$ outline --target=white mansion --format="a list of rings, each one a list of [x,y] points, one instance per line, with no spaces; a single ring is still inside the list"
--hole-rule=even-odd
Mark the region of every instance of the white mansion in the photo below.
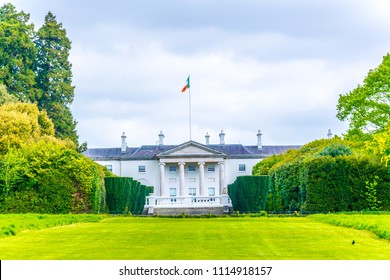
[[[131,177],[145,185],[154,187],[154,193],[149,196],[145,208],[149,214],[178,213],[186,212],[191,214],[208,213],[219,213],[226,212],[231,203],[227,194],[227,185],[233,183],[238,176],[251,175],[253,166],[265,157],[282,153],[290,149],[296,149],[301,146],[263,146],[261,140],[262,134],[258,130],[257,137],[257,144],[252,146],[246,146],[239,144],[225,144],[224,139],[225,135],[222,130],[219,136],[219,144],[210,144],[208,133],[205,137],[205,144],[189,141],[179,145],[165,145],[163,132],[159,134],[159,140],[156,145],[143,145],[139,147],[127,147],[125,132],[122,136],[122,144],[120,148],[90,148],[84,154],[96,162],[106,167],[118,176]]]

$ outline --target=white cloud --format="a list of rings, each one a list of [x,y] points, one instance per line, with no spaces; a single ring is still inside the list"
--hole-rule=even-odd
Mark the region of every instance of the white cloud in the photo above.
[[[225,130],[227,143],[256,144],[257,129],[263,130],[263,144],[303,144],[326,135],[328,129],[339,135],[345,131],[346,125],[335,118],[338,95],[349,91],[362,81],[368,70],[377,66],[390,47],[390,40],[386,29],[390,20],[390,12],[386,0],[313,2],[304,0],[296,1],[173,1],[155,2],[153,6],[147,1],[111,1],[109,5],[104,1],[57,1],[37,0],[33,2],[15,0],[17,8],[31,13],[34,23],[40,18],[37,28],[50,9],[67,30],[72,43],[71,57],[76,95],[72,109],[77,122],[81,141],[87,141],[91,147],[119,146],[121,132],[126,131],[129,146],[155,143],[160,129],[164,132],[167,144],[187,141],[189,137],[188,116],[188,93],[180,93],[187,75],[191,73],[192,117],[193,139],[203,143],[206,131],[210,134],[212,142],[217,143],[220,130]]]

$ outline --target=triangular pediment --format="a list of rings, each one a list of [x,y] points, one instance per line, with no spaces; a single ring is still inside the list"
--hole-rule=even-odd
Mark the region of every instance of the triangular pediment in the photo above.
[[[214,156],[223,157],[227,156],[223,153],[215,149],[211,148],[206,145],[204,145],[194,141],[189,141],[187,142],[177,146],[174,148],[166,151],[157,155],[158,158],[171,157],[216,157]]]

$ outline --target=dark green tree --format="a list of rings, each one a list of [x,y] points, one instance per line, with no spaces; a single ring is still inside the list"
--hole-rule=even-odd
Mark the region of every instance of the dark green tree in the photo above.
[[[35,74],[34,70],[37,52],[33,39],[35,35],[33,24],[28,23],[30,16],[22,11],[18,13],[12,4],[5,4],[0,9],[0,82],[6,86],[9,94],[16,96],[20,101],[30,101],[39,98],[40,90],[36,87]]]
[[[383,61],[377,68],[370,70],[363,82],[363,85],[359,85],[353,90],[345,94],[341,94],[338,101],[337,110],[337,116],[341,121],[348,120],[350,123],[347,137],[351,139],[357,138],[364,139],[365,137],[383,129],[390,119],[390,54],[388,54],[383,57]]]
[[[56,136],[62,139],[70,139],[78,145],[78,138],[76,130],[76,122],[74,119],[69,107],[73,101],[74,97],[74,87],[72,84],[72,66],[69,60],[69,52],[71,48],[71,41],[67,38],[66,30],[62,27],[62,23],[58,23],[55,16],[50,11],[45,18],[45,22],[42,27],[38,30],[35,42],[38,50],[37,56],[36,71],[37,74],[36,79],[38,88],[42,91],[42,95],[37,99],[38,105],[40,109],[45,109],[55,125]]]

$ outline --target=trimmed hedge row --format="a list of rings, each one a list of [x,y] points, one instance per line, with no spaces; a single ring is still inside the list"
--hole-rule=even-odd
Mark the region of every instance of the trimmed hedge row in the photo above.
[[[143,185],[139,182],[134,180],[130,177],[105,177],[106,197],[106,201],[109,213],[114,214],[142,214],[144,208],[146,196],[147,196],[152,192],[152,188]]]
[[[302,210],[311,212],[315,211],[324,212],[356,211],[369,210],[390,210],[390,179],[386,167],[371,162],[365,158],[360,158],[343,156],[341,157],[329,157],[315,158],[307,162],[305,165],[306,172],[303,184],[307,191],[306,202]],[[375,196],[376,203],[369,200],[371,195]],[[370,184],[375,182],[374,191],[370,190]]]
[[[283,165],[276,169],[271,174],[271,184],[269,198],[267,204],[267,211],[286,212],[298,211],[307,212],[327,212],[350,211],[375,210],[390,210],[390,177],[385,166],[373,162],[366,158],[351,156],[321,156],[303,160],[299,160]]]
[[[235,211],[239,211],[243,213],[254,212],[258,212],[264,210],[266,206],[268,190],[269,190],[269,176],[240,176],[236,178],[235,182],[228,186],[228,193]]]

